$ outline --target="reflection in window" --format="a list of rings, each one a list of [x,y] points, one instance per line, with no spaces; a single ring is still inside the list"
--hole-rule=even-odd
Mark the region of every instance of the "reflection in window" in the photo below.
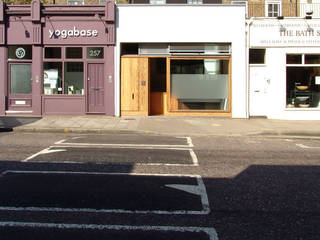
[[[290,108],[296,107],[303,108],[320,108],[320,67],[316,66],[312,67],[293,67],[287,66],[287,107]]]
[[[55,94],[62,94],[62,63],[60,62],[44,62],[44,94],[48,95]]]
[[[31,65],[29,64],[11,64],[10,67],[10,93],[13,94],[30,94],[31,92]]]
[[[229,60],[211,59],[202,59],[200,60],[171,60],[171,82],[170,86],[171,90],[171,110],[228,110],[229,88]]]
[[[84,94],[83,77],[83,62],[67,62],[65,63],[64,72],[64,93],[67,94]]]

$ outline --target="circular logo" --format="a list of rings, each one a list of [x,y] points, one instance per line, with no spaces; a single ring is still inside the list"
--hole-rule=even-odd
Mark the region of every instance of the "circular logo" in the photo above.
[[[20,59],[24,58],[26,54],[26,52],[24,48],[20,47],[18,49],[17,47],[15,54],[16,52],[16,57]]]

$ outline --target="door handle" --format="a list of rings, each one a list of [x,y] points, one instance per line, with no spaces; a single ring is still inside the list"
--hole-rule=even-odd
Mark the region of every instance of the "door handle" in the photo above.
[[[132,93],[132,99],[134,99],[134,93]]]

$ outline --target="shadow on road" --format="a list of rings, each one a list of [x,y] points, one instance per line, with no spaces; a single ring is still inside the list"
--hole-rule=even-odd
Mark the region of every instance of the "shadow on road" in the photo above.
[[[14,127],[16,127],[31,123],[32,123],[41,119],[40,117],[17,117],[9,116],[11,117],[6,116],[4,117],[0,117],[0,132],[8,132],[12,131]]]
[[[320,166],[286,166],[252,165],[234,178],[203,178],[210,206],[210,214],[194,216],[186,214],[179,224],[183,225],[199,223],[203,227],[215,227],[220,239],[266,240],[275,239],[320,239],[320,230],[319,226],[320,214]],[[139,198],[142,196],[146,197],[145,202],[153,202],[148,208],[167,207],[169,212],[175,207],[182,207],[181,202],[185,201],[190,203],[190,208],[194,207],[196,200],[184,193],[159,185],[156,191],[152,186],[152,175],[144,176],[150,180],[150,185],[146,184],[147,180],[141,189],[141,176],[132,174],[132,166],[120,167],[118,172],[116,166],[97,164],[49,164],[0,162],[0,186],[13,190],[14,194],[25,197],[17,199],[5,192],[2,193],[4,199],[2,203],[7,207],[19,207],[19,200],[22,207],[30,206],[37,207],[49,207],[52,200],[62,210],[65,206],[64,200],[58,199],[62,196],[67,199],[68,195],[55,190],[55,181],[61,181],[74,191],[78,188],[77,194],[89,194],[86,208],[97,208],[97,202],[103,193],[107,197],[111,190],[113,198],[108,202],[104,202],[103,208],[107,209],[122,199],[121,208],[129,208],[128,204],[133,202],[138,206],[142,208],[146,207]],[[162,175],[155,180],[157,184],[166,177],[164,186],[181,184],[196,185],[194,180],[182,175],[175,177]],[[43,174],[43,180],[33,174],[38,171],[53,171],[96,172],[91,177],[82,173],[77,176],[73,174],[64,178]],[[103,173],[107,172],[112,173],[122,172],[131,174],[122,179],[118,175],[119,181],[111,181],[115,176],[98,176],[97,171]],[[44,182],[49,181],[51,190],[42,194],[36,192],[37,184],[45,189]],[[162,205],[170,199],[175,200],[173,196],[177,193],[181,195],[181,199],[173,205],[163,207]],[[45,202],[40,203],[34,200],[31,193],[41,196]],[[140,194],[135,198],[129,198],[136,195],[133,189],[147,193]],[[103,186],[96,191],[98,195],[94,199],[93,189]],[[154,199],[160,200],[159,206],[154,203]],[[129,189],[131,185],[131,190],[120,192],[119,189]],[[32,174],[24,175],[24,171],[31,171]],[[70,203],[77,203],[76,198]],[[23,187],[28,181],[30,185]],[[168,213],[168,219],[173,216]],[[113,196],[119,196],[118,200]],[[82,185],[77,183],[83,181]],[[55,199],[55,192],[58,193]],[[166,181],[171,181],[169,185]]]

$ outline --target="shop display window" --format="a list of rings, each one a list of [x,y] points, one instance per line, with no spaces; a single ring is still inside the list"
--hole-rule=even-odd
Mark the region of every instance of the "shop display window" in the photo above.
[[[312,54],[301,54],[293,55],[291,54],[287,56],[287,108],[320,108],[320,55]],[[295,59],[295,61],[292,60]]]
[[[219,59],[171,59],[171,78],[170,80],[171,110],[220,110],[227,111],[228,109],[229,95],[229,60]]]
[[[84,62],[80,60],[82,59],[82,47],[46,47],[44,53],[44,60],[43,69],[44,73],[43,80],[44,95],[64,94],[69,95],[84,95]],[[66,59],[72,59],[81,58],[81,59],[72,61]],[[65,52],[65,56],[61,56],[63,52]]]

